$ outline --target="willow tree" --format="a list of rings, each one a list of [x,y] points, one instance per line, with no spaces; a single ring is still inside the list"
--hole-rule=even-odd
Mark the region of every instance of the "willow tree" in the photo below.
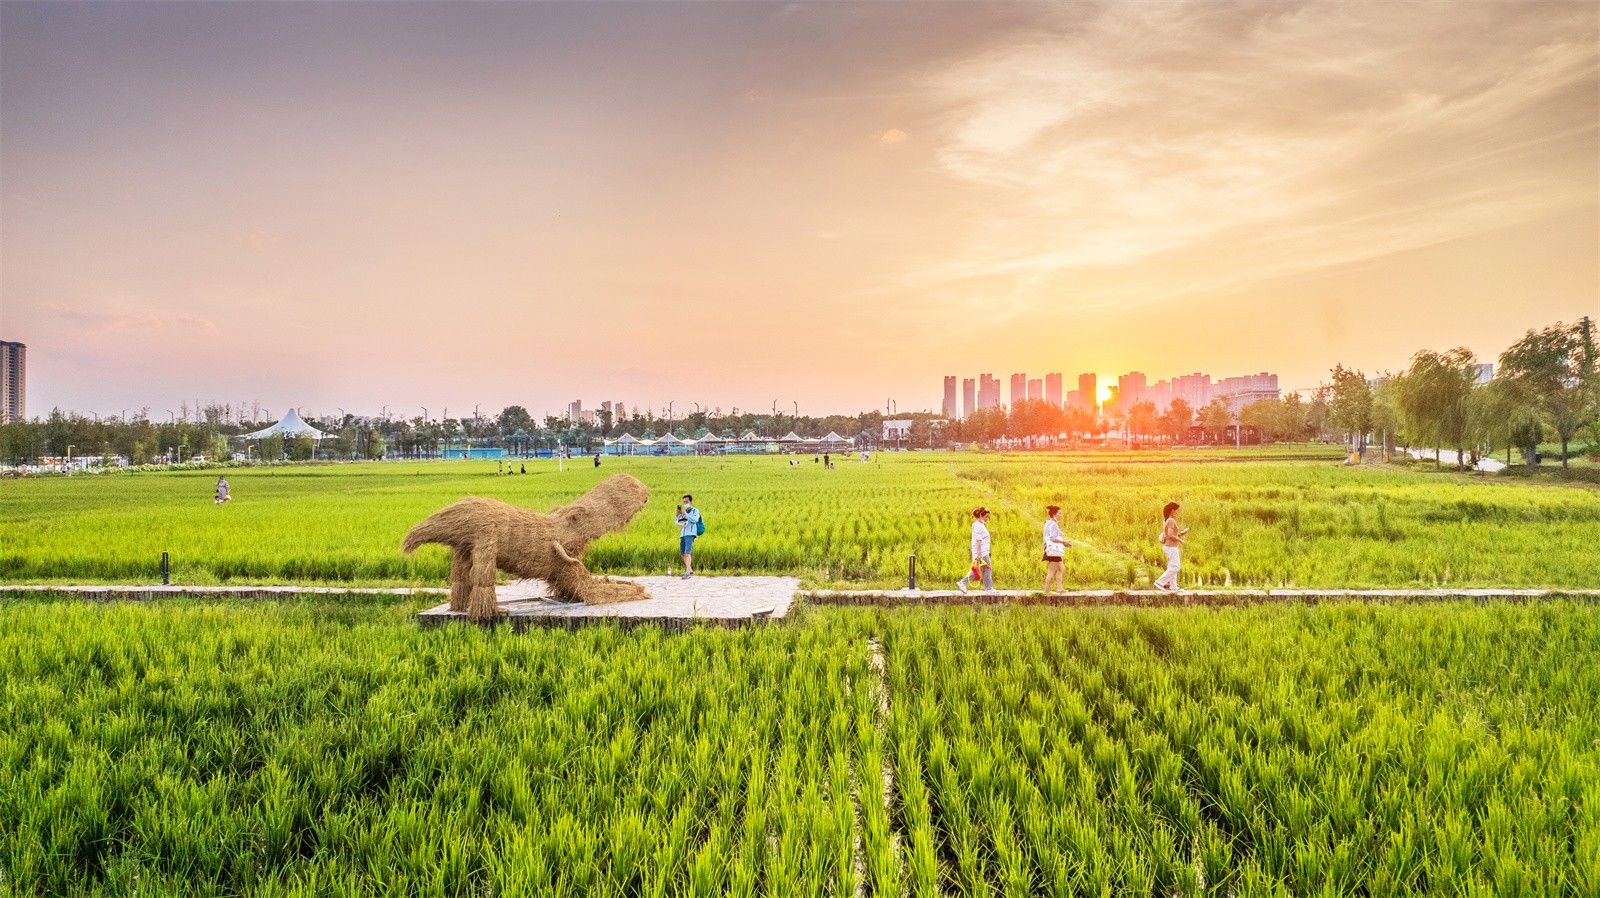
[[[1563,468],[1567,466],[1568,445],[1573,435],[1600,412],[1600,361],[1597,356],[1594,326],[1588,317],[1569,325],[1558,323],[1539,331],[1531,331],[1500,355],[1500,376],[1512,384],[1514,392],[1554,430],[1561,443]]]
[[[1443,353],[1423,349],[1413,356],[1410,367],[1400,379],[1396,389],[1396,399],[1409,436],[1434,446],[1436,465],[1441,447],[1448,446],[1456,450],[1458,466],[1465,470],[1465,446],[1469,433],[1469,399],[1476,381],[1476,357],[1469,349],[1458,347]]]

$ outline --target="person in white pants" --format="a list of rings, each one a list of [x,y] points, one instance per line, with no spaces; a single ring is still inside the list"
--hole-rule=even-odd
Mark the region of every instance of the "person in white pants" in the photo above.
[[[1050,593],[1061,588],[1064,574],[1063,558],[1065,549],[1072,545],[1065,537],[1059,523],[1060,506],[1051,505],[1046,508],[1047,518],[1043,526],[1043,540],[1044,544],[1043,559],[1047,564],[1043,592]]]
[[[1162,546],[1167,559],[1167,565],[1164,573],[1154,584],[1155,588],[1164,592],[1183,593],[1178,587],[1181,547],[1185,542],[1182,536],[1188,532],[1187,528],[1180,529],[1175,517],[1180,505],[1175,502],[1168,502],[1163,509],[1164,522],[1161,537]]]
[[[972,566],[981,572],[981,580],[985,591],[993,591],[993,576],[990,562],[991,546],[991,538],[986,526],[990,511],[985,507],[981,507],[973,511],[974,520],[971,530],[971,544]],[[967,592],[967,585],[973,575],[970,571],[957,582],[958,589],[963,593]]]

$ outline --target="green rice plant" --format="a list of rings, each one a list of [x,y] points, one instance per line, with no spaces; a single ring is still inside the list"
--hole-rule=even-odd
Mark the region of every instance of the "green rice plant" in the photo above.
[[[593,544],[586,560],[596,571],[658,575],[677,563],[673,505],[684,490],[693,490],[711,525],[697,547],[697,567],[708,573],[789,574],[816,586],[899,586],[914,552],[922,584],[948,589],[967,567],[971,509],[990,506],[994,570],[1001,588],[1035,588],[1042,582],[1041,533],[1045,505],[1063,505],[1063,527],[1074,546],[1064,558],[1068,586],[1114,588],[1147,586],[1165,562],[1156,539],[1162,503],[1176,499],[1190,534],[1184,561],[1184,582],[1243,587],[1592,586],[1598,573],[1593,546],[1600,541],[1600,506],[1594,486],[1551,486],[1494,478],[1447,477],[1400,470],[1241,454],[1193,462],[1194,455],[894,453],[824,471],[771,458],[615,458],[598,469],[538,460],[526,476],[495,477],[495,465],[479,461],[376,463],[306,467],[241,468],[229,472],[236,500],[222,507],[211,504],[211,471],[0,481],[0,582],[153,582],[163,550],[170,553],[177,583],[444,584],[449,556],[437,546],[404,556],[397,549],[405,530],[434,510],[466,495],[484,495],[540,510],[571,500],[611,473],[626,470],[650,484],[654,498],[630,526]]]

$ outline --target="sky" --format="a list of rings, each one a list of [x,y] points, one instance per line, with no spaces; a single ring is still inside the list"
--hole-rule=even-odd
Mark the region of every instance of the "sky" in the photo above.
[[[824,413],[939,408],[943,375],[1148,374],[1277,372],[1284,389],[1315,386],[1336,362],[1371,372],[1402,369],[1414,351],[1467,346],[1489,361],[1528,329],[1600,313],[1600,10],[1592,2],[1123,2],[1046,4],[468,3],[6,3],[0,4],[0,338],[28,343],[28,412],[162,410],[209,401],[326,413],[487,415],[515,403],[542,417],[571,402]]]

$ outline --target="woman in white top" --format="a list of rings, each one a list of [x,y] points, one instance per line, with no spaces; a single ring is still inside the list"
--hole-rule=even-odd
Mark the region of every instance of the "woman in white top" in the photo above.
[[[1047,519],[1043,527],[1044,554],[1043,559],[1047,565],[1043,591],[1047,593],[1061,589],[1064,572],[1063,557],[1064,550],[1072,545],[1064,536],[1059,524],[1060,506],[1051,505],[1047,507]]]
[[[967,585],[974,573],[981,573],[981,580],[985,591],[994,591],[992,569],[990,562],[991,546],[991,538],[986,525],[990,513],[986,506],[973,510],[974,521],[971,530],[971,549],[972,563],[971,570],[957,582],[957,586],[963,593],[967,592]]]
[[[1161,577],[1153,584],[1156,589],[1165,592],[1184,593],[1178,586],[1178,578],[1180,567],[1181,546],[1185,543],[1183,536],[1189,529],[1179,527],[1175,516],[1180,507],[1177,502],[1168,502],[1163,509],[1163,526],[1161,537],[1163,551],[1167,559],[1166,569]]]

